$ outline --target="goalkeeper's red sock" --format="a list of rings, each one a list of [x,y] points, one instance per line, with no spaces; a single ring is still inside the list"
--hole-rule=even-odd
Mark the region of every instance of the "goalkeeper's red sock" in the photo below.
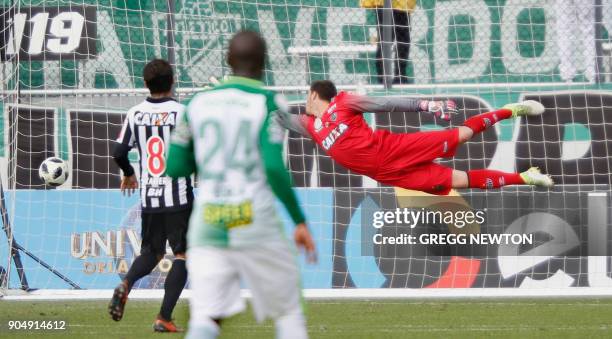
[[[508,109],[501,109],[499,110],[485,113],[474,116],[464,121],[463,125],[471,129],[476,134],[481,132],[498,122],[498,121],[510,118],[512,115],[512,111]]]
[[[479,170],[473,170],[467,171],[469,184],[467,185],[471,188],[490,189],[510,185],[520,185],[525,184],[519,173],[509,173],[493,170],[481,169]]]

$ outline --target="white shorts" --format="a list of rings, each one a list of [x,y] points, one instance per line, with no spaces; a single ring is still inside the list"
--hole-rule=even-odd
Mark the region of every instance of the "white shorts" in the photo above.
[[[301,309],[301,292],[298,267],[295,255],[287,242],[283,241],[277,241],[246,248],[236,248],[200,247],[190,248],[187,253],[187,264],[190,286],[192,293],[190,304],[190,321],[197,323],[206,319],[223,319],[241,312],[245,309],[245,303],[240,294],[240,282],[243,281],[251,291],[252,297],[252,305],[256,320],[260,322],[269,317],[274,319]]]

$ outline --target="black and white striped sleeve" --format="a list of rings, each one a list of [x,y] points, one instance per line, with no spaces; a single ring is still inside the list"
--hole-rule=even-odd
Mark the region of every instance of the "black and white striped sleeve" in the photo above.
[[[132,116],[129,112],[126,117],[119,135],[116,141],[121,144],[125,145],[131,148],[132,147],[134,146],[135,138],[134,136],[133,125],[131,121],[131,116]]]

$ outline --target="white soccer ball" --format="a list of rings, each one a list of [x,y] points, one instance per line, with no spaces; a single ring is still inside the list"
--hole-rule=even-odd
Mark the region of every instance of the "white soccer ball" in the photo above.
[[[47,185],[52,186],[58,186],[63,184],[67,180],[69,175],[67,166],[66,162],[59,158],[55,157],[51,157],[44,160],[41,164],[39,168],[39,176],[42,181]]]

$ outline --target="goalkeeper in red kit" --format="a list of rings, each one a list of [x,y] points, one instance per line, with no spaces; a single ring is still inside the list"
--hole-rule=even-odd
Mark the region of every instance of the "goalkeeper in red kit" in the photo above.
[[[483,169],[460,171],[435,163],[436,158],[453,158],[457,147],[501,120],[522,116],[543,114],[545,108],[537,101],[528,101],[506,105],[502,109],[474,116],[468,119],[459,127],[436,131],[408,133],[393,133],[386,130],[372,130],[362,116],[362,112],[428,112],[443,120],[450,120],[450,115],[457,112],[456,104],[452,101],[434,101],[388,97],[375,98],[343,92],[338,93],[333,82],[325,80],[312,83],[306,103],[306,115],[278,115],[281,124],[286,127],[314,140],[334,160],[350,170],[370,177],[384,184],[440,195],[447,195],[452,188],[479,188],[484,189],[497,188],[508,185],[530,185],[548,187],[553,185],[552,179],[533,167],[522,173],[508,173],[495,170]]]

